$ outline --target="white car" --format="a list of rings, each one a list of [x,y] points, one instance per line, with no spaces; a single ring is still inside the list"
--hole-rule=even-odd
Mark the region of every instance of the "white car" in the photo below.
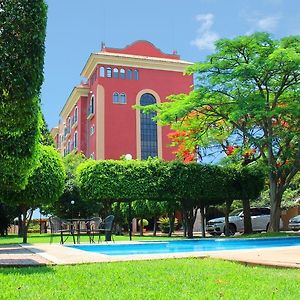
[[[296,231],[300,230],[300,215],[298,215],[294,217],[289,220],[289,225],[288,225],[290,229],[294,230],[292,231]]]
[[[270,219],[270,208],[252,208],[250,209],[252,225],[252,230],[259,232],[268,230]],[[244,218],[243,209],[236,209],[229,214],[229,235],[233,235],[237,232],[244,232]],[[213,219],[208,221],[206,229],[209,234],[213,235],[220,235],[225,232],[225,220],[224,216],[219,218]]]

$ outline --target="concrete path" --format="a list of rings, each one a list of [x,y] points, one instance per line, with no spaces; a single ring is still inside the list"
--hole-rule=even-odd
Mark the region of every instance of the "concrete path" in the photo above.
[[[0,245],[0,267],[23,266],[36,266],[47,265],[52,264],[52,262],[46,259],[41,256],[36,254],[17,244],[13,244],[9,245]]]
[[[17,267],[26,266],[57,265],[88,263],[94,263],[120,261],[157,259],[172,258],[195,257],[201,258],[208,257],[242,262],[248,264],[263,265],[268,266],[279,267],[300,268],[300,247],[287,247],[249,250],[239,250],[207,252],[201,252],[173,254],[134,255],[122,256],[109,256],[101,254],[83,251],[77,249],[71,248],[56,244],[48,244],[9,245],[0,245],[0,267],[5,266]]]

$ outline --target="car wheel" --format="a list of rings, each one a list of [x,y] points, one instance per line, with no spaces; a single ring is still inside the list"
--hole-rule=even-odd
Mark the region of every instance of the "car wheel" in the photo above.
[[[300,230],[295,228],[293,229],[292,230],[296,232],[296,231]]]
[[[231,236],[235,235],[236,231],[236,229],[234,225],[233,224],[229,224],[228,227],[229,235]],[[225,226],[224,228],[224,235],[225,233]]]
[[[266,229],[266,231],[267,233],[269,229],[269,225],[271,224],[268,223]]]

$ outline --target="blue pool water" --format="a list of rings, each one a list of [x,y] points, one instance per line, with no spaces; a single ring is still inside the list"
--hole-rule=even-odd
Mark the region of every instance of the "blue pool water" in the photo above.
[[[300,246],[300,237],[286,237],[282,238],[271,238],[249,239],[214,239],[192,240],[186,240],[147,242],[141,242],[133,244],[116,244],[94,245],[78,245],[66,246],[72,248],[114,256],[115,255],[126,255],[149,254],[156,254],[192,252],[196,252],[226,250],[252,249],[259,248],[285,247],[290,246]]]

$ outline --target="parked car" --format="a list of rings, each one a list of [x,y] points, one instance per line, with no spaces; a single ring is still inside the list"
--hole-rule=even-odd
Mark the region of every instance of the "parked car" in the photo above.
[[[270,208],[259,208],[255,207],[250,209],[251,218],[253,231],[259,232],[268,230],[270,219]],[[229,235],[233,235],[237,232],[244,232],[244,216],[243,209],[236,209],[229,214]],[[207,229],[207,232],[213,235],[220,235],[225,232],[225,216],[220,218],[212,219],[208,221],[206,229]]]
[[[289,220],[289,225],[288,225],[291,230],[296,231],[300,230],[300,215],[298,215],[294,217]]]

